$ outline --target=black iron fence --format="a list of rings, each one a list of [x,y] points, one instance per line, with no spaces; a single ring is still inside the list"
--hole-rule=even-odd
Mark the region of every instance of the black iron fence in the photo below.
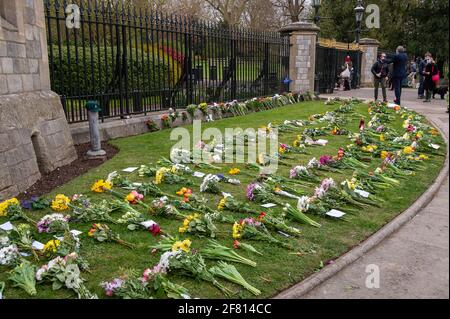
[[[316,48],[316,66],[315,91],[319,93],[333,93],[334,89],[339,85],[341,80],[340,75],[345,69],[345,61],[347,56],[350,56],[352,69],[351,84],[351,88],[357,88],[360,84],[360,76],[362,61],[362,52],[358,50],[344,50],[331,47],[325,47],[318,44]]]
[[[226,28],[219,24],[123,6],[123,4],[112,6],[98,0],[69,1],[79,7],[79,29],[73,22],[70,9],[66,14],[68,1],[45,0],[49,55],[52,89],[60,95],[68,121],[72,123],[88,120],[84,106],[87,100],[98,100],[102,106],[101,118],[122,117],[205,102],[236,100],[278,93],[286,90],[283,80],[288,73],[289,51],[289,39],[272,32],[259,32],[238,28]],[[67,20],[72,23],[73,28],[67,28]]]

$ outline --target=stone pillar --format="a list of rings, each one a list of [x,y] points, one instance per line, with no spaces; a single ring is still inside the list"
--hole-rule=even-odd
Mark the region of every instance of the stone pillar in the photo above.
[[[290,38],[290,69],[289,76],[292,81],[290,84],[290,91],[295,92],[295,93],[308,91],[313,92],[314,90],[315,74],[316,50],[317,36],[320,30],[314,23],[301,22],[297,22],[282,28],[280,32],[289,34]]]
[[[0,201],[24,191],[31,186],[41,177],[41,173],[47,173],[61,166],[71,163],[77,156],[59,96],[50,90],[50,81],[44,9],[43,0],[0,0]]]
[[[378,48],[380,44],[377,40],[369,38],[364,38],[360,40],[360,49],[363,53],[362,52],[361,71],[361,87],[373,87],[373,74],[371,73],[371,69],[373,65],[377,60]]]

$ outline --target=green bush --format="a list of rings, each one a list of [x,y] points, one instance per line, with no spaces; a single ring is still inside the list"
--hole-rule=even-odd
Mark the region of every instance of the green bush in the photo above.
[[[118,87],[110,87],[116,69],[115,65],[116,61],[117,48],[108,47],[107,49],[99,47],[93,47],[92,51],[88,46],[84,51],[79,46],[77,51],[75,46],[62,47],[60,52],[58,46],[53,46],[52,50],[53,54],[53,62],[50,67],[52,71],[51,78],[52,90],[61,95],[71,96],[76,95],[94,95],[115,89],[118,90]],[[139,90],[159,90],[165,87],[173,86],[173,82],[177,80],[173,74],[178,72],[170,70],[166,62],[161,55],[158,61],[156,55],[154,61],[151,53],[149,58],[147,58],[147,53],[137,55],[133,49],[133,55],[127,57],[128,91]],[[78,63],[76,63],[76,54],[78,54]],[[121,85],[125,85],[123,76]]]

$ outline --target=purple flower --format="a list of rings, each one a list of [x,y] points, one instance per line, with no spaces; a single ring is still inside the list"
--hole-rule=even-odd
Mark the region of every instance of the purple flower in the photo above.
[[[290,170],[290,178],[292,179],[297,177],[297,172],[295,168],[294,168]]]
[[[217,174],[216,176],[221,180],[222,180],[226,179],[224,175],[222,174]]]
[[[321,166],[326,166],[332,163],[333,161],[333,160],[332,156],[329,156],[325,155],[319,158],[321,159],[319,161]]]
[[[254,190],[256,186],[256,184],[254,183],[252,183],[247,186],[246,194],[247,198],[251,201],[253,201],[254,197]]]
[[[381,124],[376,130],[377,133],[379,133],[383,132],[384,128],[383,124],[382,126]]]

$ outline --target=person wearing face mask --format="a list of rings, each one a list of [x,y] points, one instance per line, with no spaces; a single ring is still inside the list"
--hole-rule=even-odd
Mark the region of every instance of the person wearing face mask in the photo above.
[[[378,100],[379,85],[382,89],[383,98],[383,102],[387,102],[387,95],[386,88],[387,84],[388,66],[386,62],[386,55],[383,51],[383,53],[381,53],[378,59],[374,64],[372,67],[371,71],[374,77],[374,96],[375,100]]]
[[[424,102],[431,102],[432,93],[438,84],[439,80],[439,71],[437,65],[434,60],[431,54],[427,55],[426,60],[427,64],[423,73],[424,75],[424,87],[426,94],[426,96]]]

